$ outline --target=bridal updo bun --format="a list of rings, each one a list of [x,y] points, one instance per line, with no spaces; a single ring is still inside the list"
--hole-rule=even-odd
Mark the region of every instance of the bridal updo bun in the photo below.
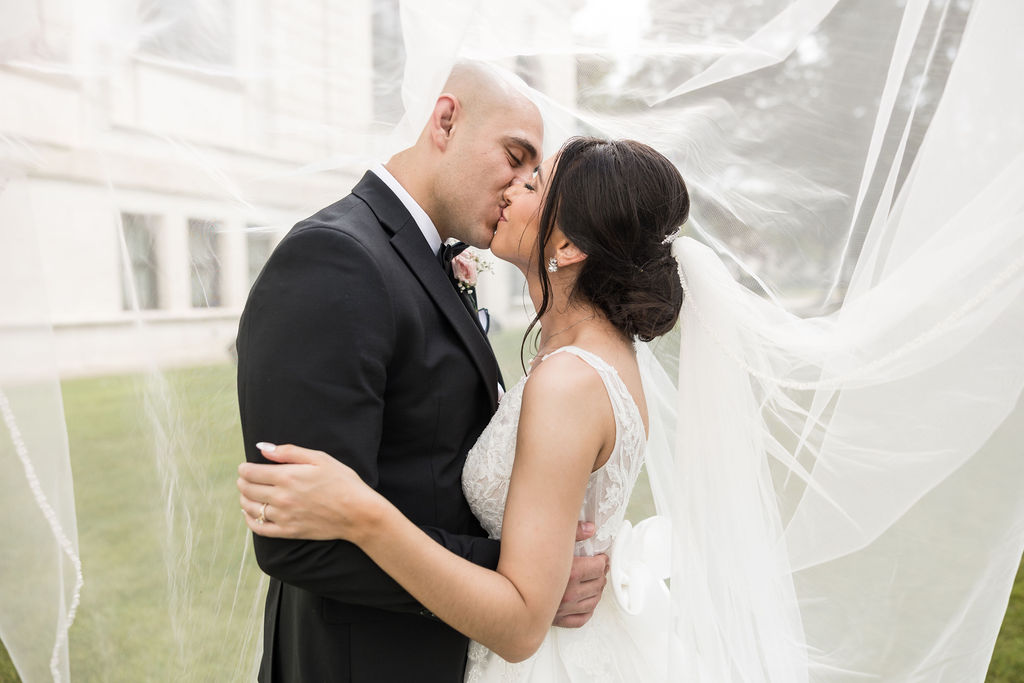
[[[668,236],[674,236],[688,217],[689,195],[679,171],[668,159],[649,146],[632,140],[612,141],[586,137],[571,138],[559,151],[540,219],[540,243],[542,255],[555,225],[588,257],[583,261],[571,296],[595,304],[619,330],[632,339],[648,341],[673,329],[683,301],[683,292]],[[542,290],[546,304],[550,284],[541,263]]]

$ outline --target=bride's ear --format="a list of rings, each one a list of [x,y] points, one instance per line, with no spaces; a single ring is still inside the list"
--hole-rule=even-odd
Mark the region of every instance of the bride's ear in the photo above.
[[[583,251],[562,233],[559,229],[557,232],[557,239],[551,240],[554,246],[553,257],[556,261],[559,268],[563,268],[583,261],[587,258],[587,254]]]

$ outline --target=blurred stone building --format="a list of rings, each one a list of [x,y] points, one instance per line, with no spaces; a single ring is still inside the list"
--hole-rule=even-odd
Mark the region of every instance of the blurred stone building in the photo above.
[[[275,245],[293,223],[346,194],[371,162],[386,160],[384,135],[403,113],[400,84],[405,62],[397,0],[331,0],[291,3],[269,0],[161,0],[137,3],[109,0],[86,3],[45,1],[12,16],[13,24],[0,31],[0,169],[6,180],[7,230],[37,239],[41,265],[26,271],[4,296],[12,304],[0,310],[0,328],[19,325],[16,298],[31,290],[46,298],[46,321],[54,327],[58,369],[65,375],[126,371],[145,367],[227,361],[248,290]],[[495,273],[483,276],[479,296],[500,327],[522,327],[528,318],[521,274],[504,264],[495,264]],[[575,95],[575,63],[568,61],[513,62],[505,65],[554,99],[571,102]],[[509,20],[533,22],[528,11]]]

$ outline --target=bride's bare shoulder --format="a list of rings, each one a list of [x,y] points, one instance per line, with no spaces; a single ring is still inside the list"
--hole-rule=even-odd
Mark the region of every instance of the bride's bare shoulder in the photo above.
[[[615,425],[613,409],[602,379],[596,370],[585,361],[572,353],[558,353],[547,358],[532,370],[524,389],[518,429],[517,463],[521,457],[529,459],[529,453],[535,451],[547,459],[553,451],[560,455],[559,462],[578,461],[592,471],[614,443]]]
[[[611,407],[603,381],[597,370],[581,357],[569,352],[561,352],[549,355],[531,370],[524,392],[524,411],[531,405],[542,404],[545,410],[556,410],[564,415],[582,412],[589,413],[592,417],[611,418]]]

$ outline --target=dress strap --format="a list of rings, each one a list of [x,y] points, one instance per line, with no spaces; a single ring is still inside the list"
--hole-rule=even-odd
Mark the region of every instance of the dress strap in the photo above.
[[[599,356],[591,352],[576,346],[569,345],[560,347],[541,357],[542,362],[548,358],[561,352],[568,352],[578,357],[585,362],[590,365],[602,375],[607,372],[613,373],[617,376],[617,370]]]

